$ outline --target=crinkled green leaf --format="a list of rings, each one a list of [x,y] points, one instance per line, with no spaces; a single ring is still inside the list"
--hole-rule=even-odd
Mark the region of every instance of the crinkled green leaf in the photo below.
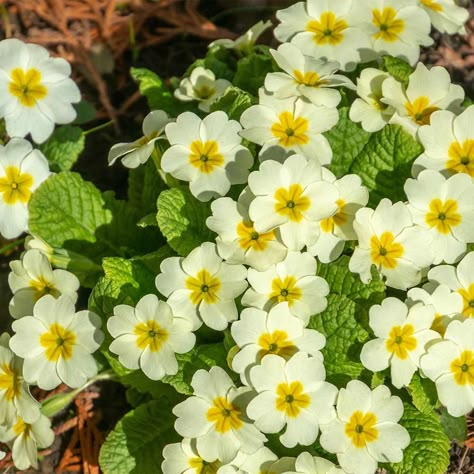
[[[414,70],[407,62],[399,58],[394,57],[390,56],[383,56],[383,68],[393,77],[398,81],[405,85],[408,85],[408,80],[410,75]]]
[[[412,401],[415,407],[421,412],[427,414],[431,413],[436,406],[438,401],[436,387],[434,383],[428,379],[420,377],[419,373],[415,373],[409,385],[408,384],[407,390],[412,398]]]
[[[95,117],[97,112],[93,105],[89,102],[85,100],[81,100],[78,104],[73,104],[74,109],[75,109],[77,114],[76,119],[71,123],[74,125],[80,125],[92,121]]]
[[[225,79],[231,81],[234,75],[236,67],[236,59],[230,50],[222,47],[214,47],[209,49],[205,57],[197,60],[187,69],[185,76],[189,76],[195,67],[202,67],[212,71],[217,79]]]
[[[467,436],[467,427],[466,416],[454,417],[450,415],[444,406],[441,410],[441,423],[444,431],[450,440],[455,440],[458,444],[463,445],[466,440]]]
[[[223,96],[214,101],[210,108],[211,112],[220,110],[226,112],[230,119],[239,120],[243,112],[252,105],[256,103],[256,99],[248,93],[236,87],[229,87]]]
[[[264,80],[267,73],[273,72],[274,68],[274,64],[273,59],[268,52],[264,53],[255,51],[248,55],[238,61],[237,68],[233,81],[234,86],[249,92],[254,96],[258,95],[258,90],[264,84]]]

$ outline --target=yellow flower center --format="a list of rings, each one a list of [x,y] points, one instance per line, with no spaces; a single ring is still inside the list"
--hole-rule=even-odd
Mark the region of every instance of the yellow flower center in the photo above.
[[[214,423],[214,428],[218,433],[223,434],[232,429],[237,430],[241,428],[243,424],[241,417],[241,410],[236,406],[229,402],[223,397],[216,397],[213,402],[213,406],[207,410],[206,417],[208,421]]]
[[[394,42],[400,39],[398,35],[404,31],[405,27],[404,21],[395,17],[397,17],[397,13],[395,9],[391,7],[385,7],[382,11],[375,9],[372,10],[373,17],[371,22],[380,30],[372,36],[376,39],[380,39],[387,42]]]
[[[474,385],[474,352],[470,350],[465,350],[461,353],[460,357],[452,361],[450,367],[452,373],[455,381],[459,385]]]
[[[438,332],[443,337],[446,331],[446,326],[444,322],[444,319],[441,314],[437,313],[436,312],[431,328],[432,330]]]
[[[440,109],[437,108],[439,107],[431,106],[428,98],[424,96],[420,96],[411,103],[406,101],[405,108],[408,114],[416,124],[420,125],[429,125],[431,114]]]
[[[421,0],[421,3],[428,8],[429,8],[436,12],[439,12],[443,11],[443,6],[440,4],[433,0]]]
[[[297,184],[293,184],[288,188],[280,188],[274,193],[275,205],[275,211],[279,214],[287,216],[291,221],[300,222],[303,218],[303,213],[310,208],[311,202],[307,196],[303,196],[304,191],[301,185]]]
[[[458,142],[453,142],[448,149],[448,154],[449,158],[446,163],[446,169],[461,173],[465,173],[474,178],[474,139],[467,139],[462,144]]]
[[[30,287],[35,289],[34,301],[38,301],[42,297],[46,295],[51,295],[56,298],[60,297],[60,292],[56,289],[53,282],[46,280],[43,276],[39,276],[36,280],[30,280],[29,285]]]
[[[309,138],[306,133],[309,126],[308,120],[302,117],[294,117],[293,113],[287,111],[280,113],[278,119],[280,120],[272,125],[271,130],[274,136],[279,139],[279,144],[282,146],[287,147],[295,145],[302,145],[309,142]]]
[[[391,232],[383,232],[379,239],[375,234],[370,238],[370,253],[372,261],[378,266],[381,266],[386,268],[393,269],[397,267],[397,259],[401,257],[404,253],[404,249],[402,245],[394,241],[395,239]]]
[[[198,457],[192,458],[188,461],[190,468],[195,470],[193,474],[216,474],[221,466],[220,461],[208,462]]]
[[[43,333],[40,337],[40,345],[45,348],[45,356],[49,361],[56,362],[61,357],[67,360],[71,358],[73,353],[73,347],[76,342],[76,334],[57,323],[52,323],[49,328],[49,332]]]
[[[34,183],[33,177],[27,173],[22,174],[18,168],[14,166],[7,166],[5,170],[5,176],[0,177],[0,192],[5,203],[8,204],[13,205],[19,202],[26,204],[30,199],[32,193],[31,188]]]
[[[324,85],[329,82],[325,80],[321,80],[320,76],[316,72],[312,71],[307,71],[309,72],[303,73],[298,70],[293,70],[293,76],[298,84],[300,84],[312,87],[318,87]]]
[[[209,99],[215,92],[215,89],[211,87],[205,85],[198,88],[194,88],[195,94],[196,92],[197,97],[203,100]]]
[[[136,344],[139,349],[143,350],[149,347],[151,352],[158,352],[161,348],[164,342],[168,339],[169,335],[167,330],[162,328],[155,320],[149,320],[145,323],[139,323],[134,328],[134,333],[137,337],[136,340]]]
[[[265,233],[260,233],[256,232],[252,223],[241,221],[237,226],[236,230],[239,237],[238,242],[240,247],[245,250],[252,249],[256,251],[264,251],[267,247],[269,242],[275,239],[274,231],[270,231]]]
[[[294,381],[289,384],[287,383],[281,383],[277,386],[276,391],[277,397],[275,401],[275,405],[277,410],[284,412],[286,416],[293,418],[297,417],[299,414],[301,409],[308,407],[311,401],[309,395],[304,392],[304,388],[301,382],[297,381]]]
[[[353,445],[358,448],[364,448],[366,444],[375,441],[378,437],[378,430],[373,426],[378,422],[375,414],[370,412],[364,413],[360,411],[355,411],[351,416],[345,427],[345,433],[351,440]]]
[[[413,337],[414,331],[414,327],[410,324],[405,324],[404,326],[393,326],[386,341],[386,349],[400,359],[404,361],[407,357],[409,352],[413,351],[417,346],[417,341],[415,337]]]
[[[10,73],[9,92],[18,99],[21,104],[26,107],[33,107],[36,103],[36,101],[45,98],[48,92],[47,88],[41,84],[41,72],[34,68],[31,68],[25,71],[21,68],[15,68]]]
[[[24,422],[22,418],[20,417],[19,416],[16,422],[13,427],[13,430],[16,435],[16,436],[20,436],[22,433],[25,438],[29,438],[30,437],[31,425]]]
[[[11,402],[15,398],[19,398],[21,394],[21,372],[13,368],[9,364],[5,363],[0,366],[0,391],[5,391],[4,396],[7,401]]]
[[[277,277],[278,278],[273,279],[271,284],[272,288],[270,295],[269,294],[270,299],[274,299],[280,303],[281,302],[287,301],[290,308],[293,305],[295,301],[301,299],[302,293],[301,289],[296,286],[297,282],[296,278],[292,276],[286,276],[283,280]]]
[[[466,291],[464,288],[458,289],[458,293],[460,293],[463,299],[463,315],[470,317],[474,317],[474,283],[471,283]]]
[[[213,277],[206,269],[202,269],[197,273],[196,277],[188,277],[185,283],[187,288],[191,290],[190,299],[194,305],[198,305],[203,301],[209,304],[217,303],[218,298],[217,294],[221,286],[221,282],[219,278]]]
[[[310,20],[306,26],[306,31],[313,33],[313,41],[318,45],[329,45],[334,46],[342,42],[344,38],[343,32],[348,26],[347,22],[342,19],[337,19],[336,15],[331,10],[323,13],[318,20]]]
[[[320,227],[323,232],[328,233],[333,232],[335,227],[341,226],[348,221],[348,214],[344,212],[344,208],[345,204],[344,200],[339,199],[335,202],[338,206],[338,209],[335,215],[320,221]]]
[[[258,345],[262,348],[258,353],[260,359],[269,354],[273,354],[278,355],[288,360],[296,351],[296,348],[291,340],[288,339],[288,335],[285,331],[277,330],[270,333],[261,334],[258,340]]]
[[[458,207],[457,200],[449,199],[444,202],[437,198],[431,201],[429,205],[429,212],[426,213],[425,218],[426,223],[431,227],[436,227],[437,231],[442,234],[449,234],[451,231],[451,227],[454,227],[460,224],[462,219],[461,215],[457,213]]]
[[[204,142],[197,140],[191,142],[189,160],[194,167],[198,168],[201,173],[209,174],[213,171],[215,167],[220,167],[224,164],[224,159],[223,155],[219,153],[219,145],[215,140],[211,140]]]

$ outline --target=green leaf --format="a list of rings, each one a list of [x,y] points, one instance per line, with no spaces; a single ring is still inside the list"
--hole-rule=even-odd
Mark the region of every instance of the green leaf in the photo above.
[[[158,400],[154,400],[142,405],[126,414],[117,424],[112,432],[108,436],[100,451],[99,464],[104,474],[155,474],[161,472],[162,452],[165,445],[175,442],[180,439],[173,427],[175,418],[172,414],[172,409],[177,402],[171,397],[162,397]]]
[[[211,112],[220,110],[226,112],[229,118],[229,119],[238,120],[244,111],[256,102],[256,99],[248,93],[236,87],[229,87],[226,91],[224,95],[217,99],[210,107]]]
[[[394,57],[390,56],[383,56],[383,69],[389,73],[393,77],[398,81],[407,86],[410,74],[412,74],[414,70],[407,62],[399,58]]]
[[[394,202],[406,199],[403,187],[407,178],[411,177],[411,168],[415,158],[421,154],[423,150],[422,146],[409,134],[397,125],[388,125],[378,132],[372,134],[364,149],[356,156],[349,172],[358,174],[362,178],[363,184],[369,188],[370,193],[369,204],[375,206],[382,198],[387,197]]]
[[[418,373],[415,373],[410,383],[407,388],[407,390],[411,396],[414,406],[421,412],[425,414],[431,413],[437,405],[438,400],[436,388],[434,383],[428,379],[420,377]]]
[[[75,109],[77,114],[76,119],[71,123],[74,125],[80,125],[92,121],[95,117],[97,112],[93,105],[89,102],[85,100],[81,100],[78,104],[72,104]]]
[[[339,120],[335,127],[326,133],[325,135],[329,142],[333,153],[333,157],[329,169],[339,178],[348,173],[355,158],[363,149],[369,139],[371,134],[365,131],[357,124],[348,118],[349,107],[344,107],[339,110]]]
[[[191,74],[192,70],[199,66],[210,70],[214,73],[216,78],[225,79],[231,81],[234,75],[236,67],[236,60],[231,50],[221,47],[214,47],[209,49],[205,57],[197,60],[187,69],[185,76],[189,76]]]
[[[462,445],[465,443],[467,436],[467,424],[465,416],[455,417],[451,416],[444,407],[441,410],[441,423],[445,432],[449,439],[454,440],[460,445]]]
[[[154,227],[158,226],[157,220],[156,217],[156,212],[147,215],[141,219],[137,222],[137,226],[140,227],[144,228],[152,226]]]
[[[396,474],[444,474],[449,464],[449,453],[450,443],[448,438],[444,432],[438,416],[434,413],[428,414],[423,414],[409,404],[404,404],[404,414],[399,423],[409,431],[411,440],[410,444],[403,452],[404,456],[402,462],[389,465],[389,469]]]
[[[237,66],[237,70],[233,79],[233,85],[248,92],[257,97],[259,88],[263,86],[266,74],[274,71],[274,66],[273,59],[269,53],[263,54],[255,51],[239,60]]]
[[[177,187],[161,192],[157,204],[158,210],[157,217],[158,225],[162,233],[166,238],[170,246],[181,256],[185,256],[198,246],[204,242],[214,240],[214,235],[205,225],[206,218],[211,215],[210,204],[199,201],[191,194],[187,187]]]
[[[67,125],[56,128],[53,133],[46,142],[40,145],[39,148],[49,161],[50,168],[53,172],[66,171],[70,170],[77,160],[84,149],[85,143],[85,137],[82,130],[79,127]]]

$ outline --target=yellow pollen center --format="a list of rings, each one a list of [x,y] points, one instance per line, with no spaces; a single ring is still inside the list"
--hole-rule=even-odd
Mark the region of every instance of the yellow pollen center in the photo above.
[[[404,31],[405,27],[404,21],[395,17],[397,17],[397,13],[395,9],[391,7],[385,7],[382,11],[375,9],[372,10],[373,17],[372,22],[378,29],[379,31],[373,35],[374,39],[380,39],[386,42],[394,42],[400,39],[398,35]]]
[[[198,305],[203,301],[209,304],[213,304],[217,302],[218,298],[217,294],[221,286],[221,282],[219,278],[213,277],[206,269],[202,269],[197,273],[196,277],[188,277],[185,283],[186,287],[191,291],[190,297],[191,301],[194,305]]]
[[[378,430],[373,426],[378,422],[375,414],[370,412],[364,413],[360,411],[355,411],[351,416],[345,427],[345,434],[350,438],[353,445],[357,448],[364,448],[366,444],[375,441],[378,437]]]
[[[273,279],[271,284],[272,290],[269,296],[269,298],[279,302],[287,301],[290,308],[297,300],[301,299],[302,293],[301,289],[297,285],[297,281],[295,277],[291,276],[287,276],[283,279],[276,277],[278,278]]]
[[[300,84],[312,87],[319,87],[328,83],[329,82],[325,80],[321,80],[320,76],[315,71],[309,71],[304,73],[298,70],[293,70],[293,76],[298,84]]]
[[[21,104],[26,107],[33,107],[37,101],[46,97],[48,91],[46,87],[41,84],[41,72],[34,68],[31,68],[25,71],[21,68],[15,68],[10,73],[9,92],[18,99]]]
[[[309,123],[307,119],[302,117],[294,117],[293,112],[286,111],[279,114],[278,119],[279,121],[274,123],[271,128],[271,131],[275,137],[279,139],[279,144],[284,147],[289,147],[295,145],[303,145],[309,142],[309,138],[306,133],[309,127]]]
[[[242,249],[247,250],[252,249],[256,251],[264,251],[267,247],[269,241],[275,240],[275,236],[274,231],[270,231],[265,233],[260,233],[256,232],[254,228],[252,223],[241,221],[237,226],[236,231],[239,237],[238,241],[239,245]]]
[[[304,392],[304,388],[301,382],[297,381],[294,381],[289,384],[287,383],[281,383],[277,386],[276,391],[277,397],[275,401],[275,405],[277,410],[284,412],[287,417],[293,418],[298,417],[300,410],[305,408],[310,405],[311,400],[308,394]]]
[[[320,221],[320,227],[323,232],[328,233],[333,232],[335,227],[340,227],[348,221],[348,214],[344,212],[344,208],[345,204],[344,200],[339,199],[335,202],[338,206],[338,209],[335,215]]]
[[[262,349],[258,352],[259,359],[262,359],[265,355],[270,354],[278,355],[288,360],[296,351],[296,347],[291,340],[288,339],[288,335],[285,331],[277,330],[270,333],[261,334],[258,340],[258,344]]]
[[[421,3],[428,8],[436,12],[440,12],[443,11],[443,6],[435,1],[433,0],[421,0]]]
[[[458,207],[457,201],[452,199],[447,199],[444,203],[439,199],[436,198],[431,201],[429,205],[429,212],[426,213],[425,218],[426,223],[431,227],[435,227],[438,232],[442,234],[448,234],[451,232],[451,228],[460,224],[462,219],[461,215],[457,213]]]
[[[405,324],[404,326],[393,326],[386,341],[386,349],[401,360],[405,360],[407,357],[409,352],[413,351],[417,346],[417,341],[415,337],[413,337],[414,332],[414,327],[410,324]]]
[[[215,140],[211,140],[204,142],[196,140],[191,143],[190,148],[189,162],[195,167],[198,168],[201,173],[209,174],[213,171],[215,167],[220,167],[224,164],[224,159],[223,155],[219,153],[219,145]]]
[[[198,88],[194,88],[194,90],[196,94],[201,100],[205,100],[210,98],[215,92],[215,89],[211,87],[207,86],[202,86]]]
[[[213,400],[213,406],[207,410],[206,417],[208,421],[214,423],[214,428],[218,433],[223,434],[232,429],[237,430],[241,428],[243,424],[241,417],[241,410],[236,406],[229,402],[223,397],[218,397]]]
[[[137,337],[136,340],[136,344],[139,349],[143,350],[149,347],[151,352],[158,352],[169,337],[168,331],[162,328],[159,323],[153,320],[149,320],[145,323],[139,323],[134,328],[134,333]]]
[[[194,469],[194,474],[216,474],[221,466],[222,465],[220,461],[208,462],[198,457],[189,459],[188,463],[190,468]]]
[[[401,257],[404,253],[404,249],[402,245],[396,242],[392,232],[383,232],[379,239],[375,234],[370,238],[370,253],[372,262],[379,266],[386,268],[393,269],[397,267],[397,259]]]
[[[5,363],[0,366],[0,392],[4,391],[4,396],[7,401],[11,402],[12,400],[21,396],[21,373],[19,370],[15,370],[13,367],[6,363]]]
[[[274,209],[279,214],[287,216],[290,221],[299,222],[304,218],[303,213],[310,208],[311,202],[309,198],[303,195],[304,190],[300,184],[293,184],[288,188],[281,188],[277,189],[274,195],[275,203]]]
[[[13,430],[16,435],[16,436],[20,436],[22,433],[25,438],[29,438],[30,437],[31,425],[24,422],[22,418],[20,417],[19,416],[16,422],[13,427]]]
[[[468,317],[474,317],[474,283],[471,283],[467,289],[461,288],[457,290],[461,295],[463,299],[463,309],[462,314]]]
[[[453,375],[455,382],[459,385],[474,385],[474,352],[470,350],[465,350],[461,353],[460,357],[452,361],[450,365],[450,369]]]
[[[29,285],[31,288],[35,289],[34,300],[37,301],[42,297],[46,295],[51,295],[56,298],[60,296],[60,292],[56,289],[53,282],[47,281],[44,277],[40,276],[35,280],[30,280]]]
[[[446,163],[446,169],[456,172],[465,173],[474,178],[474,139],[467,139],[462,144],[456,141],[451,144],[448,150],[448,154],[449,158]]]
[[[40,337],[40,345],[45,348],[45,356],[49,361],[56,362],[61,357],[67,360],[71,358],[73,353],[73,348],[76,343],[76,334],[57,323],[54,323],[49,326],[49,331],[44,333]]]
[[[13,205],[19,202],[25,204],[29,202],[32,193],[31,188],[34,183],[33,177],[27,173],[21,173],[19,168],[12,166],[7,166],[5,170],[5,175],[0,178],[0,194],[3,200],[7,204]]]
[[[406,101],[405,108],[408,114],[415,123],[419,125],[429,125],[431,114],[440,109],[437,108],[439,107],[431,106],[428,98],[424,96],[420,96],[411,103]]]
[[[444,321],[444,319],[441,314],[437,313],[436,312],[431,328],[432,330],[438,332],[443,337],[446,331],[446,325]]]
[[[336,15],[331,10],[323,13],[318,20],[313,19],[307,23],[306,28],[308,32],[313,33],[313,41],[318,45],[327,45],[334,46],[342,42],[344,38],[343,32],[348,26],[347,22],[342,19],[337,19]]]

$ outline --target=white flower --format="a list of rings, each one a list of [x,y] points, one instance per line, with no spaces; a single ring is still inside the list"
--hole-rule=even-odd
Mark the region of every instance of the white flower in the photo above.
[[[64,124],[72,122],[76,117],[76,111],[71,104],[79,102],[81,98],[80,92],[77,86],[69,76],[71,72],[71,68],[68,62],[61,58],[50,58],[48,50],[36,44],[26,44],[17,39],[7,39],[0,42],[0,117],[5,118],[7,134],[12,137],[25,137],[29,132],[36,143],[42,143],[51,135],[55,124]]]
[[[246,414],[246,407],[252,394],[251,390],[245,387],[236,388],[230,378],[222,368],[216,366],[211,368],[208,372],[202,369],[195,372],[191,383],[195,394],[173,408],[173,412],[178,418],[175,423],[175,430],[182,436],[196,438],[196,447],[202,458],[208,462],[212,462],[217,459],[225,463],[232,461],[239,451],[248,454],[252,454],[262,447],[266,439],[250,421]]]
[[[134,370],[140,367],[147,377],[153,380],[158,380],[167,375],[175,375],[178,370],[178,364],[174,353],[182,354],[190,351],[195,345],[195,335],[191,332],[192,324],[187,320],[174,316],[168,304],[159,300],[155,295],[150,294],[141,298],[135,308],[127,305],[119,305],[114,308],[114,315],[107,320],[107,328],[114,339],[109,348],[111,352],[118,354],[119,360],[126,368]]]
[[[469,12],[468,10],[457,5],[454,0],[419,0],[420,7],[424,9],[428,14],[433,25],[437,29],[441,32],[445,32],[449,34],[465,34],[466,32],[464,25],[469,18]]]
[[[353,21],[352,12],[353,0],[319,1],[310,0],[306,2],[300,2],[285,9],[277,11],[277,17],[281,22],[274,31],[276,38],[282,42],[286,42],[290,40],[306,54],[313,57],[338,61],[341,65],[341,69],[345,71],[353,70],[357,64],[361,62],[361,53],[370,47],[369,34]]]
[[[276,50],[269,50],[277,63],[284,72],[268,73],[265,78],[265,88],[274,94],[275,98],[282,99],[294,97],[304,97],[316,106],[337,107],[341,99],[340,93],[335,87],[345,86],[353,89],[354,85],[351,80],[342,75],[333,74],[339,69],[339,62],[328,62],[306,56],[294,45],[290,43],[284,43]]]
[[[432,247],[435,255],[434,264],[438,264],[443,261],[453,263],[466,251],[467,243],[474,242],[474,183],[468,175],[461,173],[452,176],[447,179],[438,172],[431,170],[424,170],[418,176],[417,180],[411,179],[407,180],[404,187],[409,203],[408,207],[415,223],[429,229],[433,239]]]
[[[474,120],[474,105],[470,105],[464,112],[457,116],[452,112],[446,111],[437,111],[432,114],[430,125],[421,126],[418,132],[418,138],[424,148],[424,153],[417,158],[412,169],[415,178],[422,169],[426,168],[441,171],[449,176],[455,173],[465,173],[474,179],[474,131],[472,127]]]
[[[230,321],[237,319],[238,315],[234,299],[247,288],[246,276],[248,270],[242,265],[229,265],[223,262],[217,253],[215,244],[207,242],[196,248],[186,258],[176,257],[171,257],[164,260],[160,265],[161,272],[156,278],[156,286],[160,293],[168,298],[167,302],[175,314],[188,319],[193,323],[193,329],[197,329],[203,322],[208,326],[216,330],[224,330]]]
[[[308,252],[318,257],[321,262],[328,263],[337,259],[341,254],[344,248],[345,241],[351,240],[355,240],[357,237],[353,227],[353,223],[356,212],[367,204],[369,197],[368,189],[362,185],[361,178],[354,174],[346,175],[338,179],[328,170],[323,168],[323,176],[326,181],[333,183],[335,187],[339,190],[339,197],[336,202],[338,209],[334,215],[323,220],[319,221],[319,235],[316,242],[307,248]]]
[[[28,204],[32,194],[45,179],[50,175],[48,162],[41,152],[33,148],[30,142],[21,138],[13,138],[4,146],[0,144],[0,233],[7,239],[16,238],[22,233],[28,230]]]
[[[11,323],[15,334],[10,341],[10,347],[15,354],[24,358],[23,373],[24,379],[29,383],[34,383],[44,390],[51,390],[62,382],[73,388],[80,387],[90,378],[97,374],[97,365],[91,354],[98,349],[103,340],[103,334],[100,330],[101,320],[99,316],[86,310],[75,313],[74,304],[70,298],[64,295],[56,299],[50,295],[46,295],[39,300],[34,307],[32,316],[26,316]]]
[[[207,227],[217,233],[216,243],[219,255],[229,264],[245,264],[260,271],[264,271],[274,264],[284,259],[287,253],[287,248],[282,244],[277,230],[272,230],[261,234],[255,230],[254,225],[248,214],[250,204],[255,197],[247,186],[239,197],[237,202],[228,197],[216,199],[211,205],[212,215],[206,221]]]
[[[386,79],[382,85],[383,98],[382,102],[392,106],[396,111],[389,122],[403,126],[405,130],[415,136],[420,125],[430,125],[430,117],[436,110],[446,109],[456,113],[461,111],[460,105],[464,98],[464,91],[461,86],[452,84],[447,70],[439,66],[434,66],[429,71],[423,63],[418,63],[415,70],[409,77],[409,82],[406,88],[399,82],[393,78]]]
[[[383,95],[382,92],[382,84],[386,79],[391,77],[388,73],[372,68],[366,68],[361,72],[360,76],[357,80],[357,94],[359,98],[355,99],[351,106],[349,113],[350,119],[355,122],[360,122],[363,129],[368,132],[375,132],[383,128],[390,120],[394,112],[393,108],[382,102]]]
[[[249,150],[240,144],[242,140],[238,133],[241,129],[240,123],[229,119],[224,112],[218,111],[210,114],[202,120],[194,113],[186,112],[178,116],[175,123],[171,123],[166,126],[166,134],[171,146],[163,155],[161,163],[163,170],[178,179],[190,182],[190,190],[199,200],[207,201],[214,197],[226,195],[230,188],[231,184],[241,184],[246,183],[249,169],[252,165],[253,158]]]
[[[172,121],[164,111],[158,110],[153,110],[144,118],[142,127],[143,135],[141,138],[130,143],[118,143],[112,146],[108,155],[108,161],[109,165],[114,164],[116,160],[120,158],[123,165],[129,168],[137,168],[140,164],[144,164],[152,154],[155,148],[155,142],[160,138],[164,131],[165,126]]]
[[[407,293],[407,304],[410,305],[417,302],[421,302],[427,305],[432,305],[435,309],[435,318],[432,324],[431,328],[442,336],[444,336],[447,327],[453,319],[465,319],[461,314],[463,309],[463,298],[459,293],[453,292],[445,285],[435,286],[429,283],[422,288],[412,288]]]
[[[441,265],[431,269],[428,274],[428,279],[437,283],[447,285],[451,290],[460,294],[463,299],[463,305],[462,312],[465,317],[474,317],[474,252],[470,252],[462,259],[456,267],[449,265]]]
[[[259,272],[253,269],[249,269],[247,278],[251,287],[247,290],[242,299],[242,305],[251,306],[268,311],[278,303],[287,302],[289,311],[295,316],[301,319],[306,325],[312,315],[322,312],[328,306],[326,297],[329,293],[329,286],[324,279],[316,275],[317,263],[315,258],[306,252],[302,253],[289,251],[284,261],[274,265],[264,272]]]
[[[421,271],[431,265],[434,257],[431,247],[432,239],[430,232],[425,228],[414,225],[409,211],[405,204],[399,202],[392,204],[390,200],[383,198],[375,210],[368,208],[363,208],[357,211],[354,223],[354,228],[358,237],[358,244],[349,263],[349,270],[359,274],[363,282],[368,282],[371,277],[370,266],[375,265],[377,269],[386,279],[386,284],[394,288],[405,289],[417,285],[421,279]]]
[[[249,213],[257,232],[268,232],[278,228],[283,242],[290,250],[300,251],[305,245],[309,246],[315,243],[319,232],[319,221],[334,215],[338,209],[336,202],[339,197],[339,191],[334,185],[323,180],[322,169],[317,161],[308,159],[301,155],[292,155],[282,164],[273,160],[268,160],[261,163],[259,170],[251,173],[248,180],[250,189],[256,197],[250,204]]]
[[[225,471],[228,466],[222,467],[216,474],[234,473],[255,474],[253,473],[264,474],[281,474],[285,473],[290,469],[294,469],[295,463],[295,459],[290,457],[284,457],[280,459],[269,449],[266,447],[259,448],[259,450],[252,454],[239,453],[229,466],[233,467],[234,470]]]
[[[51,295],[56,298],[62,295],[66,295],[75,303],[77,299],[80,283],[75,275],[65,270],[59,269],[53,270],[49,260],[40,250],[34,249],[25,252],[20,260],[10,261],[11,272],[8,278],[9,285],[13,295],[9,305],[10,314],[16,319],[33,314],[33,308],[36,302],[45,295]]]
[[[10,336],[6,333],[0,334],[0,425],[6,424],[11,426],[15,421],[17,416],[21,416],[25,420],[30,423],[36,421],[40,414],[40,404],[30,395],[28,384],[23,380],[22,371],[23,361],[19,358],[15,356],[9,348],[9,344]]]
[[[174,96],[181,101],[199,101],[198,108],[205,112],[209,112],[211,104],[218,98],[223,95],[226,89],[232,85],[228,80],[215,78],[215,74],[210,70],[199,66],[193,69],[189,77],[184,78],[180,83],[178,88],[174,92]]]
[[[435,317],[435,310],[433,306],[420,303],[415,304],[408,309],[407,305],[396,298],[390,297],[382,301],[382,305],[375,305],[370,308],[369,315],[369,324],[377,338],[369,341],[363,346],[360,356],[360,360],[365,367],[374,372],[379,372],[390,366],[391,370],[391,379],[394,386],[400,388],[409,384],[413,375],[420,366],[420,357],[426,353],[426,344],[440,337],[438,333],[430,329]]]
[[[344,474],[343,470],[337,467],[331,462],[327,460],[320,457],[313,456],[307,452],[303,452],[297,457],[295,465],[295,471],[289,471],[282,474]]]
[[[338,122],[338,110],[333,107],[317,106],[306,100],[296,98],[278,99],[266,92],[261,88],[259,92],[259,104],[252,106],[242,113],[241,122],[244,130],[239,134],[250,141],[263,146],[260,155],[264,154],[269,148],[277,146],[281,147],[287,152],[292,151],[303,154],[311,158],[315,158],[322,164],[329,164],[333,155],[329,143],[322,133],[331,129]]]
[[[407,447],[410,441],[410,437],[406,429],[397,423],[403,414],[403,403],[399,397],[391,396],[389,389],[385,385],[380,385],[372,391],[363,383],[357,380],[352,380],[339,393],[336,406],[337,418],[330,423],[321,426],[320,445],[328,452],[337,454],[338,461],[342,469],[349,474],[373,474],[377,468],[378,462],[400,462],[403,457],[402,450]]]
[[[248,404],[247,411],[249,417],[255,420],[255,426],[265,433],[279,433],[286,425],[286,431],[278,438],[285,447],[291,448],[299,444],[307,446],[315,442],[318,434],[320,425],[330,422],[335,416],[334,405],[337,394],[337,388],[331,384],[325,381],[325,370],[322,360],[318,357],[309,357],[305,352],[298,352],[288,361],[276,355],[271,354],[264,357],[260,365],[253,367],[250,371],[250,380],[258,395]]]
[[[448,412],[451,416],[458,417],[468,414],[474,407],[474,319],[468,319],[462,322],[454,320],[448,325],[443,339],[429,346],[427,354],[421,358],[421,368],[426,376],[435,382],[439,399],[442,404],[446,406]]]
[[[181,443],[167,444],[163,450],[163,456],[164,460],[161,466],[163,474],[215,474],[223,464],[217,459],[209,462],[202,459],[196,447],[196,439],[184,438]]]
[[[374,58],[384,54],[402,58],[412,65],[419,59],[420,51],[420,46],[429,46],[434,42],[430,36],[431,24],[429,16],[420,7],[416,6],[414,0],[358,0],[354,2],[353,20],[369,34],[371,39],[371,47],[375,53]]]
[[[254,365],[259,364],[264,357],[269,354],[274,354],[288,360],[298,351],[303,351],[322,360],[322,355],[319,351],[325,346],[325,337],[317,331],[312,329],[305,329],[304,322],[291,314],[288,307],[288,303],[284,302],[275,306],[268,312],[255,308],[244,309],[240,314],[240,319],[231,325],[231,334],[240,350],[232,358],[232,369],[241,375],[242,381],[248,385],[248,372]]]

